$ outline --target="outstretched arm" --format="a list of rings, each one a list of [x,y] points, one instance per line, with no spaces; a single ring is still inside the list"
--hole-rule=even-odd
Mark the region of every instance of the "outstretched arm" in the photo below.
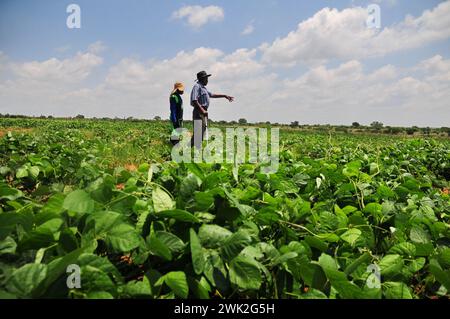
[[[211,94],[211,98],[224,98],[228,100],[229,102],[233,102],[234,101],[234,97],[226,95],[220,94]]]

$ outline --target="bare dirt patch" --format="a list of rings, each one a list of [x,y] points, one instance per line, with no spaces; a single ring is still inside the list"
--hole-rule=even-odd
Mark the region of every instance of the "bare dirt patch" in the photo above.
[[[131,172],[137,171],[138,167],[136,165],[132,164],[126,164],[125,163],[124,168],[127,170]]]
[[[24,128],[10,127],[8,128],[0,128],[0,138],[9,133],[7,132],[16,133],[23,133],[28,134],[26,133],[30,133],[35,129],[29,128]]]

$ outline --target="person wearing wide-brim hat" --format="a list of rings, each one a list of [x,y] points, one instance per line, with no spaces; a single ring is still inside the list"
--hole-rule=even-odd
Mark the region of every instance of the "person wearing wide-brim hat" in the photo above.
[[[208,110],[210,103],[210,98],[225,98],[230,102],[234,102],[234,97],[222,94],[214,94],[209,91],[206,87],[209,81],[209,79],[212,75],[207,73],[206,71],[202,71],[197,74],[197,82],[192,89],[190,101],[191,101],[191,106],[194,108],[193,113],[193,117],[194,123],[197,119],[202,121],[202,132],[200,141],[196,141],[192,140],[192,145],[194,142],[199,149],[202,141],[207,128],[208,114]],[[195,138],[195,131],[194,136]]]
[[[173,127],[173,133],[171,137],[171,141],[175,146],[179,141],[179,137],[176,131],[176,129],[183,127],[183,103],[182,96],[184,92],[184,86],[181,82],[174,83],[174,88],[170,95],[170,110],[171,112],[170,117]]]

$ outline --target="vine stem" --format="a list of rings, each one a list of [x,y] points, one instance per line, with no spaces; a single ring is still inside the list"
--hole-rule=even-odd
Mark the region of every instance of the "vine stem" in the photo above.
[[[306,231],[312,235],[317,237],[318,235],[314,233],[305,227],[300,225],[285,221],[281,220],[278,222],[283,223],[284,223],[291,226],[301,229]]]

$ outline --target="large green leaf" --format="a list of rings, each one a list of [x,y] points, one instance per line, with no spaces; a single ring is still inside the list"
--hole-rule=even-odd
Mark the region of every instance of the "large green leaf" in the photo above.
[[[389,253],[393,254],[397,254],[409,257],[414,257],[416,254],[416,246],[413,244],[409,242],[403,242],[393,246],[389,251]]]
[[[228,272],[222,259],[219,254],[216,250],[205,250],[205,258],[204,275],[212,285],[217,288],[221,291],[226,291],[229,287]]]
[[[446,291],[450,291],[450,270],[443,270],[439,263],[436,259],[434,259],[434,258],[430,260],[430,264],[429,265],[430,271],[439,283],[440,283],[448,290]]]
[[[247,256],[238,256],[231,261],[229,274],[231,283],[244,290],[258,290],[262,283],[262,278],[259,265],[255,260]]]
[[[198,236],[203,246],[210,248],[218,248],[224,240],[231,236],[233,233],[225,228],[217,225],[213,225],[203,224],[199,230]]]
[[[88,193],[83,190],[76,190],[67,195],[67,196],[64,200],[63,204],[63,208],[67,209],[67,210],[79,213],[92,213],[94,209],[95,204],[93,200]]]
[[[200,223],[199,219],[192,214],[184,210],[177,209],[175,210],[168,210],[162,211],[156,214],[157,217],[162,218],[172,218],[178,221],[190,223]]]
[[[345,233],[340,236],[342,240],[343,240],[350,244],[350,245],[354,245],[357,240],[361,235],[362,233],[359,229],[355,228],[354,228],[347,230]]]
[[[114,296],[108,292],[104,291],[90,291],[92,292],[88,292],[86,298],[89,299],[101,300],[104,299],[114,299]]]
[[[383,290],[384,294],[387,299],[411,299],[413,298],[411,293],[410,290],[405,283],[401,282],[386,282],[384,283],[383,284]]]
[[[147,239],[147,242],[148,248],[151,254],[158,256],[168,261],[172,260],[172,255],[171,251],[168,246],[159,239],[156,234],[152,233]]]
[[[101,270],[109,275],[113,277],[116,282],[124,282],[121,274],[115,266],[109,261],[107,257],[102,257],[94,254],[88,253],[83,253],[78,257],[78,261],[76,263],[80,266],[85,266],[89,265],[96,268]]]
[[[155,232],[156,237],[166,246],[169,248],[172,253],[180,253],[185,249],[186,245],[179,237],[172,233],[163,231],[159,231]]]
[[[251,245],[252,239],[248,231],[240,230],[235,233],[222,242],[221,249],[222,254],[226,260],[231,260],[236,256],[247,246]]]
[[[412,242],[420,244],[426,244],[430,242],[430,237],[428,233],[419,226],[416,225],[412,227],[410,233],[410,238]]]
[[[52,284],[59,278],[65,273],[66,275],[67,267],[72,264],[76,264],[78,259],[85,249],[78,249],[71,252],[61,257],[59,257],[51,261],[47,266],[48,271],[47,272],[48,275],[45,278],[36,288],[33,292],[33,297],[35,298],[43,296],[46,292],[50,286]]]
[[[87,220],[88,228],[93,221],[96,237],[105,241],[112,250],[118,252],[127,252],[139,246],[140,241],[140,237],[133,226],[125,222],[122,215],[118,213],[109,211],[104,211],[102,212],[97,212],[90,215]]]
[[[123,252],[131,251],[133,249],[139,246],[140,238],[135,229],[132,225],[124,223],[118,223],[107,232],[105,241],[114,251]]]
[[[379,263],[379,267],[381,268],[381,275],[384,276],[392,276],[400,274],[401,271],[404,265],[404,262],[401,256],[396,254],[391,254],[384,256]]]
[[[63,194],[58,193],[49,198],[49,199],[43,207],[38,215],[43,215],[50,216],[54,217],[60,215],[64,210],[64,206],[63,208],[65,198]],[[40,221],[43,222],[45,221]]]
[[[128,282],[124,288],[124,294],[130,297],[152,296],[152,292],[150,282],[149,280],[145,275],[142,280],[143,281],[132,281]]]
[[[355,161],[348,163],[343,170],[343,174],[348,177],[355,177],[359,175],[361,166],[361,162],[359,161]]]
[[[27,264],[13,272],[11,279],[10,277],[7,283],[8,290],[23,297],[30,297],[33,290],[37,288],[41,282],[43,282],[47,275],[47,265],[39,264]]]
[[[12,201],[17,199],[23,196],[23,193],[19,190],[15,189],[3,184],[0,184],[0,200],[4,199]]]
[[[49,246],[57,240],[56,235],[62,226],[64,222],[61,218],[53,218],[39,226],[34,230],[25,235],[19,245],[20,249],[24,250],[31,249],[37,249]]]
[[[190,245],[192,261],[193,267],[196,274],[199,275],[203,272],[205,261],[205,260],[200,242],[197,235],[193,229],[191,227],[190,232]]]
[[[345,268],[345,274],[348,275],[352,274],[358,267],[369,262],[371,260],[371,256],[369,253],[365,253],[363,254],[357,258]]]
[[[177,296],[181,298],[185,299],[188,297],[189,289],[185,273],[181,271],[172,271],[174,272],[170,272],[164,276],[164,281],[167,285],[175,294]]]
[[[7,254],[14,254],[16,251],[17,245],[13,238],[11,237],[6,237],[4,240],[0,241],[0,255]]]
[[[339,271],[336,261],[330,256],[323,253],[319,258],[318,263],[322,268],[331,284],[334,289],[339,293],[340,297],[346,299],[363,298],[364,296],[361,289],[353,283],[348,280],[344,272]]]
[[[189,277],[188,280],[189,288],[195,296],[196,298],[201,299],[208,299],[210,298],[209,294],[211,290],[211,288],[204,276],[199,280]]]
[[[175,208],[175,206],[174,202],[167,192],[166,192],[159,187],[155,187],[153,190],[152,195],[153,204],[155,212],[159,212],[164,211],[171,210]]]
[[[4,212],[6,213],[0,213],[0,240],[3,240],[5,238],[15,229],[17,225],[22,225],[26,229],[30,229],[33,221],[33,215],[24,213]]]
[[[83,290],[91,292],[104,291],[108,292],[110,294],[116,294],[116,286],[114,282],[109,275],[100,269],[90,265],[86,265],[81,268],[81,286]]]
[[[449,269],[450,267],[450,248],[448,247],[444,247],[439,250],[438,259],[440,265],[444,268]]]

